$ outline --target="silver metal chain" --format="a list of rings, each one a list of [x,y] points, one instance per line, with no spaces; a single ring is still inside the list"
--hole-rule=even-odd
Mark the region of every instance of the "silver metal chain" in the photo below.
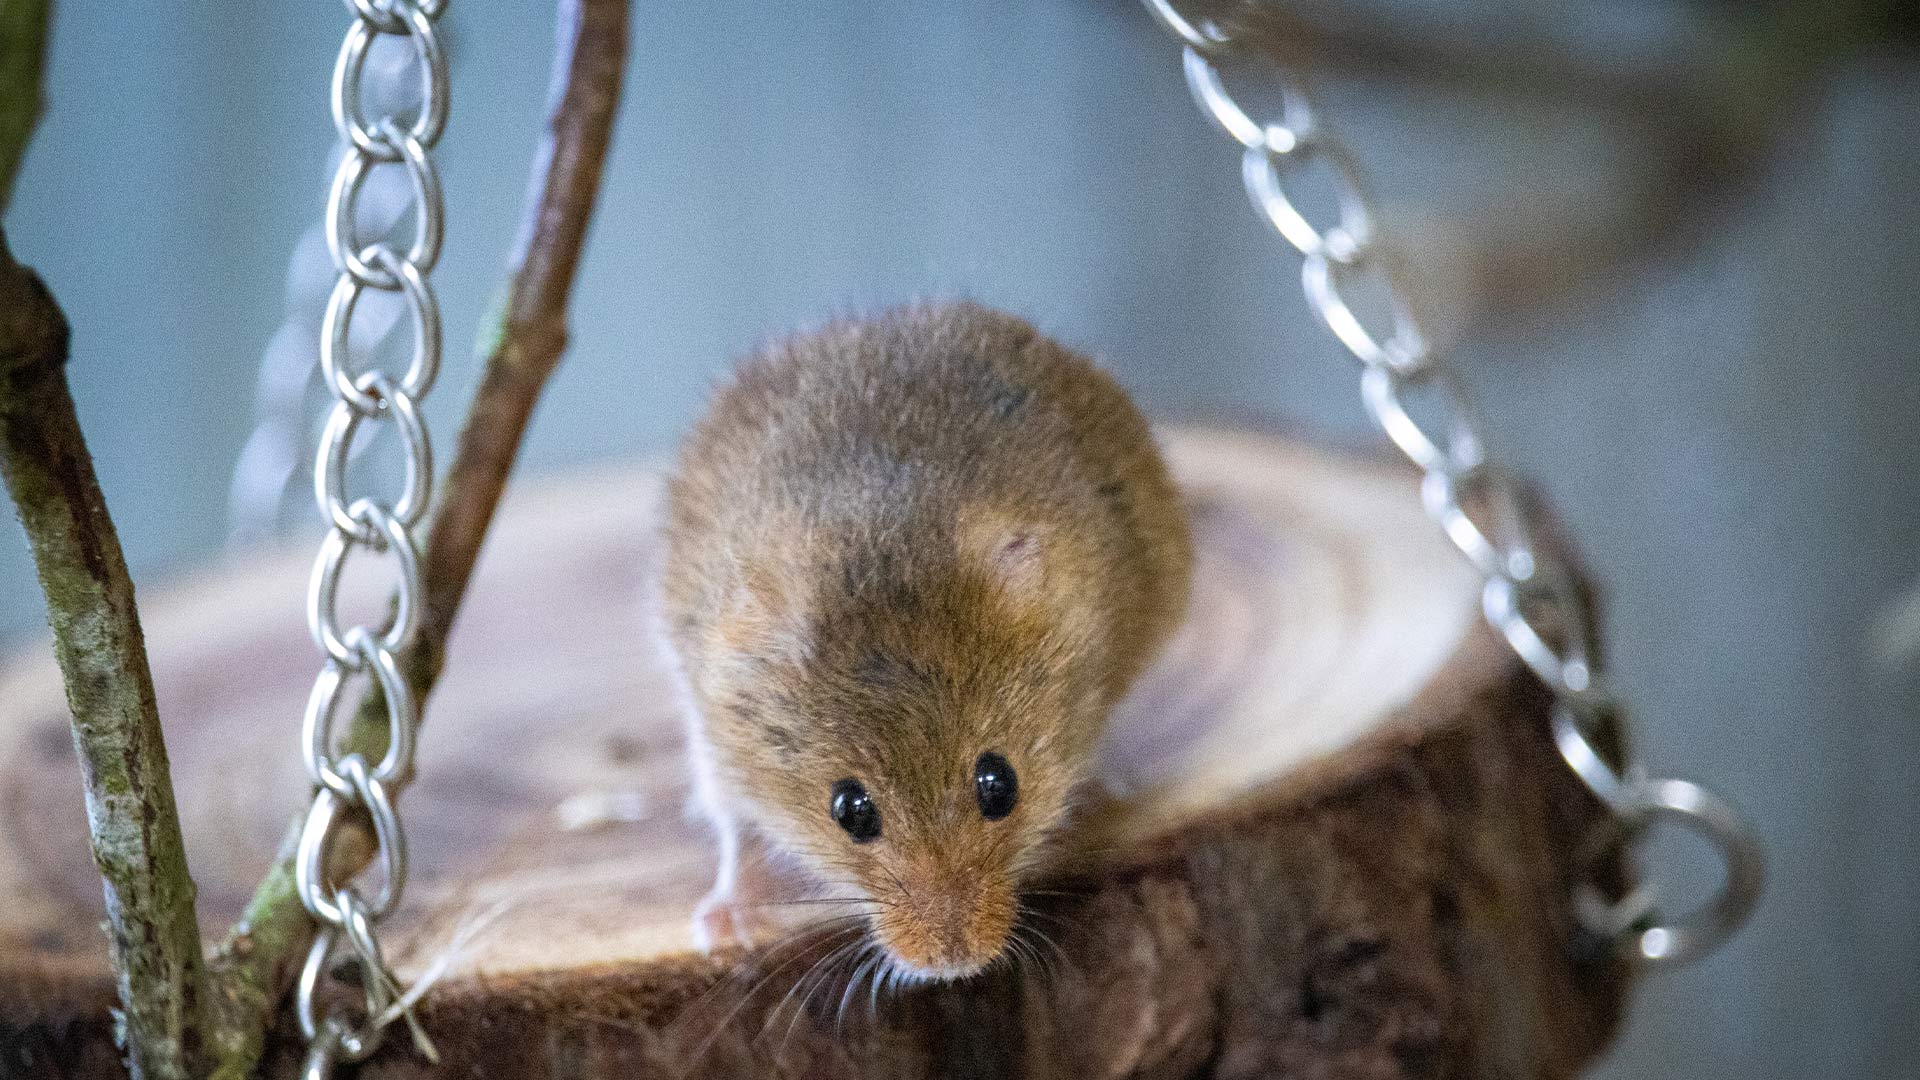
[[[1240,49],[1234,31],[1212,19],[1188,19],[1171,0],[1144,0],[1160,23],[1183,42],[1185,78],[1200,110],[1243,148],[1243,181],[1255,209],[1303,256],[1302,286],[1308,305],[1333,336],[1361,363],[1362,402],[1378,427],[1421,471],[1420,497],[1428,514],[1483,576],[1482,608],[1487,621],[1552,692],[1551,731],[1562,759],[1609,813],[1585,852],[1590,866],[1619,844],[1636,842],[1658,821],[1700,834],[1725,862],[1726,878],[1713,898],[1687,914],[1667,916],[1649,882],[1611,899],[1588,874],[1576,884],[1571,911],[1584,931],[1613,951],[1647,964],[1680,964],[1711,951],[1742,924],[1757,900],[1763,880],[1763,855],[1753,830],[1722,800],[1690,780],[1652,778],[1631,749],[1612,762],[1596,743],[1619,719],[1622,706],[1590,662],[1592,614],[1575,576],[1534,540],[1512,476],[1492,460],[1463,390],[1422,334],[1390,267],[1359,167],[1350,152],[1327,128],[1297,74],[1280,68],[1257,48]],[[1217,61],[1232,56],[1275,65],[1283,91],[1277,120],[1257,121],[1227,90]],[[1312,223],[1288,191],[1310,164],[1333,176],[1337,206],[1325,227]],[[1391,316],[1366,323],[1348,300],[1368,277],[1390,300]]]
[[[326,658],[306,706],[302,755],[315,789],[298,845],[295,885],[304,905],[320,925],[296,985],[296,1017],[309,1046],[304,1075],[315,1080],[331,1075],[336,1064],[360,1062],[377,1049],[403,995],[382,953],[376,926],[402,899],[408,869],[405,834],[393,799],[412,769],[418,705],[399,669],[397,655],[412,639],[419,617],[421,582],[416,530],[429,503],[433,476],[430,442],[419,406],[438,374],[442,341],[438,307],[428,277],[438,257],[443,223],[442,191],[430,152],[445,126],[448,100],[447,72],[435,24],[446,0],[344,0],[353,18],[335,64],[331,93],[333,121],[346,148],[329,189],[326,238],[338,275],[326,307],[319,343],[319,364],[332,399],[314,469],[315,499],[330,530],[322,544],[309,587],[307,617],[314,640]],[[368,289],[399,293],[411,318],[415,346],[403,375],[356,368],[349,351],[356,305]],[[399,579],[392,616],[383,624],[342,626],[338,607],[347,557],[362,548],[393,560]],[[382,36],[403,39],[413,51],[421,86],[409,112],[366,116],[362,88],[368,52]],[[405,246],[360,236],[356,204],[368,178],[382,164],[403,167],[413,191],[413,228]],[[367,426],[392,425],[405,448],[404,479],[397,499],[349,494],[346,465],[358,434]],[[356,752],[335,758],[335,717],[354,698],[343,691],[361,679],[382,696],[388,722],[388,749],[375,765]],[[330,879],[329,856],[340,826],[357,810],[372,823],[379,886],[370,900],[354,882]],[[322,1012],[323,985],[343,969],[352,971],[364,1009],[339,1004]]]
[[[326,414],[313,403],[332,394],[314,359],[314,348],[338,273],[326,239],[334,216],[330,212],[301,233],[288,260],[284,320],[263,349],[256,386],[255,425],[236,458],[229,491],[229,545],[242,550],[284,535],[293,522],[288,518],[292,488],[311,489],[299,479],[319,443]],[[385,235],[417,204],[413,181],[406,168],[370,169],[354,203],[354,222],[364,235]],[[368,48],[359,77],[378,102],[416,100],[422,77],[417,51],[396,40],[390,48]],[[412,338],[404,297],[393,296],[391,302],[358,304],[351,322],[350,343],[357,355],[383,353],[390,339]],[[355,464],[376,453],[381,468],[395,459],[378,440],[364,440],[348,451]],[[339,157],[359,152],[350,139],[340,138],[329,171],[340,168]]]

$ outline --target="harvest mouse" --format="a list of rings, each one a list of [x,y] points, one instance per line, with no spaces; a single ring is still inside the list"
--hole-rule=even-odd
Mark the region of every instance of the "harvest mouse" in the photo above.
[[[947,980],[974,974],[1003,954],[1020,914],[1020,891],[1065,857],[1067,824],[1083,795],[1096,742],[1112,708],[1180,620],[1188,594],[1192,544],[1182,506],[1146,423],[1113,378],[1020,320],[968,303],[917,306],[831,325],[768,348],[742,365],[686,440],[669,483],[661,596],[664,631],[686,680],[696,800],[718,833],[721,869],[697,916],[696,936],[709,946],[762,929],[773,863],[800,868],[825,889],[853,898],[898,980]]]

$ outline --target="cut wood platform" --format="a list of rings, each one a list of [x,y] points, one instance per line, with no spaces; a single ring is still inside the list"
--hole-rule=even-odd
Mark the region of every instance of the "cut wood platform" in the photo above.
[[[1578,840],[1594,812],[1548,739],[1545,692],[1478,622],[1477,580],[1419,511],[1413,475],[1398,467],[1254,435],[1184,429],[1167,435],[1171,460],[1194,505],[1200,562],[1189,626],[1117,717],[1106,771],[1125,798],[1097,864],[1078,868],[1035,898],[1042,959],[949,987],[844,995],[843,972],[810,969],[820,950],[789,943],[710,960],[689,951],[688,916],[712,872],[708,839],[685,815],[678,719],[639,624],[658,482],[643,469],[520,486],[491,540],[422,733],[419,780],[403,801],[415,869],[387,939],[404,972],[416,975],[465,938],[419,1014],[442,1050],[438,1067],[411,1054],[399,1028],[362,1077],[1020,1076],[1025,1077],[1558,1077],[1573,1074],[1612,1034],[1626,985],[1617,964],[1580,959],[1566,902]],[[308,553],[227,565],[175,588],[143,592],[147,632],[206,932],[217,935],[235,917],[307,792],[297,746],[300,709],[318,662],[301,617]],[[0,1077],[117,1076],[98,878],[91,865],[63,697],[50,655],[42,647],[0,670]],[[267,1071],[290,1074],[298,1044],[283,1021]]]

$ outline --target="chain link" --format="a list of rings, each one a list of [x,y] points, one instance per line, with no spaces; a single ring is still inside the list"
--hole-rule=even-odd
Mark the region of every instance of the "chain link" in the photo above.
[[[1309,308],[1362,366],[1361,391],[1368,413],[1391,442],[1422,471],[1421,500],[1427,513],[1484,577],[1482,604],[1485,619],[1553,693],[1551,735],[1565,763],[1610,815],[1589,844],[1588,866],[1662,821],[1702,836],[1723,860],[1727,877],[1705,905],[1675,918],[1661,913],[1656,888],[1644,882],[1619,899],[1609,899],[1589,875],[1576,884],[1571,908],[1583,931],[1617,953],[1648,964],[1685,962],[1711,951],[1746,920],[1763,886],[1763,859],[1756,834],[1726,803],[1692,781],[1651,778],[1631,749],[1612,762],[1595,741],[1617,722],[1622,709],[1591,666],[1590,610],[1573,574],[1536,546],[1512,476],[1489,460],[1478,424],[1461,387],[1430,349],[1377,244],[1375,216],[1357,161],[1326,129],[1305,89],[1291,71],[1278,71],[1283,89],[1279,121],[1257,121],[1228,90],[1216,59],[1236,54],[1236,33],[1216,20],[1188,18],[1169,0],[1143,0],[1160,23],[1183,42],[1185,79],[1200,111],[1243,148],[1243,180],[1253,206],[1303,258],[1302,286]],[[1288,181],[1309,160],[1331,167],[1337,210],[1333,223],[1317,228],[1288,192]],[[1364,273],[1383,283],[1392,315],[1385,329],[1370,329],[1354,312],[1347,293]],[[1424,425],[1415,414],[1440,418]]]
[[[346,151],[330,185],[325,240],[339,276],[329,298],[319,338],[319,365],[333,399],[314,466],[314,496],[329,530],[316,560],[308,593],[308,626],[326,661],[309,697],[303,723],[303,760],[315,787],[295,859],[296,891],[320,926],[296,984],[295,1014],[309,1046],[303,1076],[321,1080],[338,1065],[362,1061],[378,1048],[401,990],[381,951],[376,925],[400,903],[407,876],[407,844],[393,795],[411,773],[419,703],[400,674],[396,654],[409,644],[417,625],[422,583],[414,531],[430,502],[433,471],[430,439],[418,405],[435,381],[441,354],[441,318],[428,276],[439,254],[443,220],[441,187],[430,153],[445,126],[448,78],[435,23],[446,0],[344,0],[354,18],[335,63],[331,110]],[[398,294],[408,308],[415,337],[411,362],[398,379],[381,370],[356,370],[347,355],[357,302],[368,288]],[[391,113],[368,120],[362,98],[368,52],[379,37],[404,37],[415,55],[420,84],[412,118]],[[362,548],[391,558],[399,573],[393,613],[383,624],[342,626],[339,608],[343,571],[352,553]],[[369,175],[381,164],[404,168],[412,188],[413,235],[404,248],[359,235],[358,199]],[[392,426],[405,449],[404,482],[397,500],[348,494],[346,472],[356,437],[366,424]],[[356,752],[334,759],[333,730],[344,687],[357,675],[384,696],[388,746],[377,766]],[[379,886],[370,900],[353,881],[333,882],[328,861],[342,822],[356,815],[371,821]],[[339,1004],[323,1009],[327,983],[345,971],[362,993],[361,1011]]]

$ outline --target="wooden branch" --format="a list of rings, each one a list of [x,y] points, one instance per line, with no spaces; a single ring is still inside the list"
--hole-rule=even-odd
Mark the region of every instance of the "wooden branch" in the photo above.
[[[84,779],[93,855],[105,885],[107,924],[124,1017],[128,1063],[135,1076],[169,1080],[196,1076],[202,1056],[205,974],[196,920],[194,886],[188,872],[166,752],[131,580],[87,450],[65,378],[70,328],[39,276],[13,260],[0,231],[0,470],[27,533],[46,600]]]
[[[43,104],[41,86],[48,36],[49,0],[0,0],[0,211],[9,205],[12,185]]]
[[[558,364],[567,343],[567,304],[598,192],[617,108],[627,49],[628,0],[564,0],[559,6],[557,75],[547,137],[535,157],[536,193],[527,208],[503,303],[497,314],[483,379],[472,404],[429,534],[424,555],[424,612],[419,635],[408,656],[407,674],[419,700],[424,700],[444,664],[446,643],[541,389]],[[384,708],[374,706],[361,712],[384,734]]]
[[[417,701],[425,701],[443,665],[448,638],[540,392],[562,356],[567,340],[566,309],[611,139],[627,49],[628,0],[560,0],[550,129],[535,158],[533,190],[483,374],[428,530],[423,558],[423,617],[415,642],[401,660]],[[268,1012],[275,1006],[311,936],[312,924],[292,887],[291,853],[300,822],[294,821],[275,864],[213,961],[222,1008],[219,1078],[238,1078],[250,1072],[262,1049]],[[376,693],[360,709],[346,738],[346,748],[376,758],[384,751],[387,733],[385,707]],[[334,853],[337,874],[352,874],[373,851],[363,828],[359,837],[343,836]]]

